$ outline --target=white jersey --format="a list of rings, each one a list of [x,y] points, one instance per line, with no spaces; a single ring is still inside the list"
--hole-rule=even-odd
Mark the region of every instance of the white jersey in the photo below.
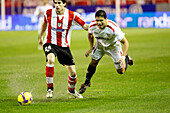
[[[37,6],[35,11],[34,14],[34,15],[39,16],[38,30],[39,34],[40,33],[42,24],[44,20],[44,12],[45,14],[46,10],[51,9],[53,9],[53,6],[48,4],[44,5],[46,6],[43,5]]]
[[[121,41],[124,37],[125,33],[123,33],[116,23],[108,19],[107,20],[107,25],[105,29],[99,29],[97,25],[96,21],[92,21],[90,24],[89,30],[88,31],[89,33],[93,33],[95,37],[97,42],[101,44],[103,47],[107,47],[117,42],[117,41]]]
[[[69,10],[66,8],[65,7],[65,11],[63,15],[57,15],[55,8],[54,9],[50,9],[46,11],[45,15],[44,20],[47,24],[46,36],[45,37],[43,44],[48,43],[54,44],[62,47],[68,47],[70,46],[70,42],[71,32],[74,25],[80,25],[82,27],[84,26],[85,22],[80,15],[80,14],[77,13]]]
[[[37,6],[35,12],[33,13],[37,16],[44,17],[44,12],[45,14],[46,10],[51,9],[53,9],[53,6],[48,4],[44,5],[46,6],[43,5]]]

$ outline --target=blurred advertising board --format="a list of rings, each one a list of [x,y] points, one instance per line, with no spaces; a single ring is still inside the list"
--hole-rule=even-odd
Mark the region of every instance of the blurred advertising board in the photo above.
[[[67,6],[68,8],[69,9],[73,11],[79,12],[81,13],[85,13],[96,12],[96,11],[101,9],[106,11],[108,13],[114,13],[116,12],[115,5],[97,5],[93,6]],[[120,9],[122,13],[134,12],[138,10],[139,8],[140,10],[140,12],[155,12],[156,10],[156,5],[153,4],[143,5],[131,4],[133,5],[123,5],[119,7],[122,9]]]
[[[122,14],[121,17],[120,27],[125,28],[137,27],[140,28],[170,28],[170,12],[147,12],[145,13],[140,13],[134,14],[128,13],[126,14]],[[2,26],[2,21],[0,16],[0,31],[2,31],[2,27],[5,28],[6,31],[11,31],[11,30],[15,31],[32,30],[37,30],[38,28],[38,17],[37,17],[33,15],[12,15],[14,16],[9,15],[7,16],[6,17],[5,26]],[[89,23],[94,20],[95,20],[95,13],[81,13],[82,17],[85,19],[87,23]],[[115,21],[115,14],[107,14],[108,19]],[[81,28],[77,26],[73,29],[81,29]]]
[[[67,6],[67,8],[73,11],[75,11],[81,13],[87,13],[96,12],[96,11],[101,9],[106,11],[108,13],[115,13],[116,9],[115,10],[115,5],[95,5],[91,6]],[[122,13],[126,13],[135,12],[140,9],[140,12],[155,12],[157,8],[156,9],[157,5],[152,4],[142,5],[133,4],[131,5],[122,5],[121,7],[121,11]],[[16,14],[33,14],[36,8],[35,6],[30,7],[29,5],[29,7],[25,6],[23,6],[19,8],[18,7],[14,7],[13,12],[12,14],[12,10],[11,7],[6,7],[6,13],[7,15]],[[0,10],[1,12],[1,7]]]

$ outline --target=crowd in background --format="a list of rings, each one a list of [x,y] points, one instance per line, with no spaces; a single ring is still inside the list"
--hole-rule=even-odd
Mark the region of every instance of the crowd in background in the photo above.
[[[76,6],[79,5],[86,5],[84,6],[89,5],[111,5],[115,4],[115,1],[117,0],[67,0],[67,5],[75,6],[76,4]],[[40,4],[41,0],[5,0],[5,3],[6,7],[11,7],[12,5],[17,6],[31,7],[38,6]],[[170,3],[170,0],[120,0],[120,1],[122,5],[129,4],[136,4],[138,2],[140,4],[148,4],[163,3]],[[49,1],[52,5],[53,0],[49,0]]]

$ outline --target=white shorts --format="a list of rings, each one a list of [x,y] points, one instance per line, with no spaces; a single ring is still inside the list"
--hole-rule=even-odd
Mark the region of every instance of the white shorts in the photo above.
[[[121,44],[118,40],[115,44],[111,45],[108,47],[103,47],[100,43],[96,43],[96,44],[93,50],[91,55],[92,59],[97,60],[101,59],[105,54],[106,54],[111,57],[115,64],[116,69],[120,69],[122,68],[118,62],[116,61],[120,59],[123,53]]]

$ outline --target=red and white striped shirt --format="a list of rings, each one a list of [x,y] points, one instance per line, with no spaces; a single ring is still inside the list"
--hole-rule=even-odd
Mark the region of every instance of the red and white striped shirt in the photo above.
[[[95,37],[97,42],[101,44],[102,46],[107,47],[114,43],[118,42],[116,41],[121,41],[124,37],[125,33],[123,33],[118,25],[114,22],[108,19],[107,20],[107,25],[105,29],[100,29],[97,25],[96,21],[95,20],[90,23],[90,26],[88,30],[89,33],[93,33]]]
[[[51,9],[47,10],[44,16],[44,20],[47,24],[46,36],[45,37],[43,44],[48,43],[54,44],[62,47],[69,47],[70,45],[70,41],[71,33],[73,26],[78,24],[79,25],[83,27],[85,23],[84,19],[80,16],[81,15],[77,13],[69,10],[66,8],[65,7],[65,11],[63,15],[57,15],[56,12],[55,8],[53,9]]]

